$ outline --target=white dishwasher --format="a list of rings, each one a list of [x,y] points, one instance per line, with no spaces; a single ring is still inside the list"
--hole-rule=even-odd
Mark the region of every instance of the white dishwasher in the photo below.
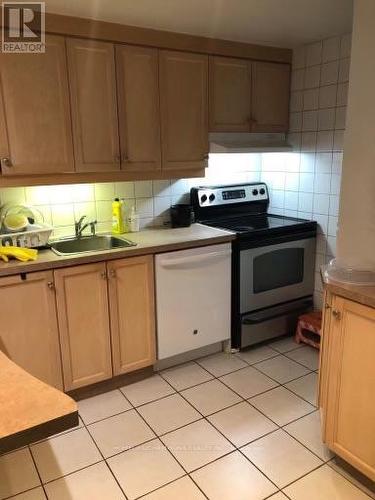
[[[160,254],[155,256],[157,320],[158,360],[163,359],[224,340],[229,339],[231,334],[231,244],[228,243]]]

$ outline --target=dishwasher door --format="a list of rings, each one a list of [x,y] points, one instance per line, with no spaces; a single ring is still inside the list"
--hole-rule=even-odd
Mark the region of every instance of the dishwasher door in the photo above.
[[[231,334],[231,244],[229,243],[155,255],[157,320],[157,332],[158,360],[163,359],[224,340],[229,339]]]

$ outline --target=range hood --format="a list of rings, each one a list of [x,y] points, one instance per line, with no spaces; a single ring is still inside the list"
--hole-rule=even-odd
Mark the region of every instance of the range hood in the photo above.
[[[209,133],[210,153],[239,153],[284,152],[293,151],[293,147],[287,143],[286,134],[280,133],[226,133]]]

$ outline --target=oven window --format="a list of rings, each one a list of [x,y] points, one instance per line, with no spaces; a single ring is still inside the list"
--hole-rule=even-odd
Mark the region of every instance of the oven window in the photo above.
[[[304,266],[304,248],[287,248],[268,252],[254,258],[253,263],[253,289],[254,293],[259,293],[278,288],[303,282]]]

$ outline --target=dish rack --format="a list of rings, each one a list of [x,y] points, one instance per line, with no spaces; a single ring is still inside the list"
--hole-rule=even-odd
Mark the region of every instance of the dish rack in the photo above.
[[[51,234],[53,230],[53,227],[45,224],[30,224],[26,230],[21,232],[5,233],[4,234],[0,233],[0,246],[13,246],[22,247],[33,248],[46,245]]]

